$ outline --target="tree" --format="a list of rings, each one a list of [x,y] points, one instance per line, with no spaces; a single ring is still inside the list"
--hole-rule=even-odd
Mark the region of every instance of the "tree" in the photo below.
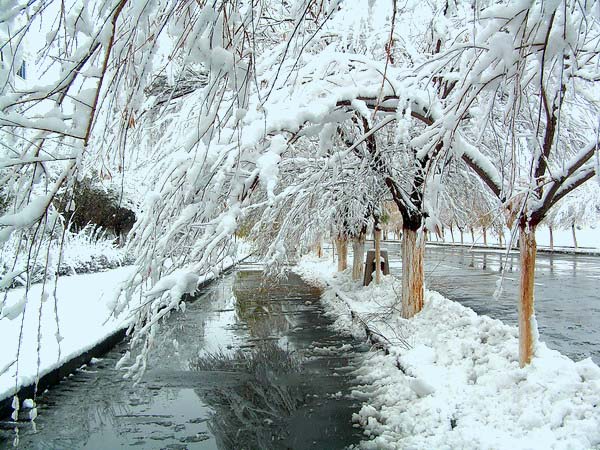
[[[515,223],[519,231],[521,259],[521,281],[519,306],[520,362],[522,366],[530,362],[533,354],[533,338],[536,325],[533,305],[536,247],[535,228],[561,199],[593,177],[596,171],[594,157],[600,144],[595,131],[591,139],[578,133],[580,129],[597,130],[599,98],[596,85],[599,44],[598,35],[598,6],[595,2],[583,3],[566,0],[551,4],[536,1],[526,6],[509,3],[484,8],[476,14],[481,27],[466,29],[465,39],[450,46],[436,62],[435,71],[441,78],[456,82],[458,73],[458,88],[452,92],[438,121],[432,126],[438,130],[438,141],[449,147],[464,140],[463,133],[484,150],[485,155],[478,156],[473,169],[488,187],[505,205],[510,215],[509,224]]]
[[[71,196],[75,179],[94,164],[101,176],[121,173],[133,165],[152,167],[151,186],[132,236],[131,248],[138,253],[137,268],[114,308],[116,315],[135,297],[142,298],[131,344],[141,352],[128,369],[139,374],[159,320],[179,305],[180,297],[193,283],[181,282],[213,269],[231,252],[233,236],[242,224],[252,226],[250,235],[272,268],[281,267],[299,252],[298,242],[312,243],[318,235],[332,228],[349,236],[359,235],[383,199],[391,197],[403,218],[403,314],[408,318],[419,311],[423,303],[424,232],[438,224],[439,196],[446,184],[445,174],[453,162],[464,162],[509,210],[521,231],[523,256],[522,336],[531,336],[532,270],[535,254],[534,228],[556,202],[592,176],[597,141],[584,142],[575,130],[596,127],[597,94],[591,86],[597,78],[597,9],[592,5],[563,0],[552,10],[542,1],[523,7],[509,3],[487,7],[459,2],[348,2],[305,0],[295,3],[241,1],[144,3],[121,0],[86,2],[66,8],[63,2],[14,2],[2,19],[10,33],[2,36],[1,48],[25,41],[35,23],[50,13],[59,16],[39,57],[51,79],[45,86],[19,91],[6,82],[1,90],[2,180],[14,208],[0,218],[0,238],[15,233],[34,234],[61,225],[52,202],[60,192]],[[348,205],[347,187],[361,186],[355,204]],[[523,338],[524,363],[530,345]]]

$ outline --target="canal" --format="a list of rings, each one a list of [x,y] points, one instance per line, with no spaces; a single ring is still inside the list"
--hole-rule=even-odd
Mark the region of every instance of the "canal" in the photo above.
[[[149,360],[149,370],[138,385],[122,378],[123,372],[115,370],[115,364],[127,349],[127,344],[123,343],[93,364],[83,368],[37,398],[39,415],[34,424],[24,422],[18,426],[19,449],[105,449],[128,448],[161,449],[329,449],[345,448],[360,441],[361,430],[352,426],[351,417],[361,406],[349,396],[353,379],[351,373],[365,349],[364,343],[333,333],[319,303],[320,290],[305,283],[292,272],[287,279],[266,281],[256,267],[246,266],[214,283],[196,296],[187,306],[186,312],[172,314],[166,325],[162,327]],[[11,425],[0,430],[0,447],[10,446],[16,435]]]
[[[36,399],[40,415],[34,423],[20,423],[18,429],[19,449],[113,449],[120,448],[175,449],[341,449],[360,443],[361,429],[352,426],[351,418],[361,405],[349,395],[354,386],[352,373],[367,349],[364,343],[334,333],[319,301],[320,290],[305,283],[294,273],[282,280],[265,280],[258,266],[247,264],[202,290],[187,306],[185,313],[173,313],[160,331],[149,359],[149,369],[140,384],[132,385],[114,366],[128,347],[122,343],[102,358],[81,369]],[[591,256],[539,254],[536,269],[536,312],[541,338],[549,346],[576,360],[591,357],[600,363],[600,295],[600,258]],[[517,252],[430,245],[426,253],[426,286],[477,311],[510,324],[516,324],[519,260]],[[400,244],[386,241],[392,274],[401,275]],[[0,448],[8,447],[15,437],[14,424],[0,424]],[[494,294],[502,269],[506,269],[502,294],[495,299]]]

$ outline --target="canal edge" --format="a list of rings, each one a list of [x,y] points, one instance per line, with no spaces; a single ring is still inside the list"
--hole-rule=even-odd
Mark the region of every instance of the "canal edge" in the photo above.
[[[35,382],[24,386],[21,386],[18,391],[0,400],[0,421],[11,420],[11,415],[13,411],[12,403],[15,396],[17,396],[21,405],[25,399],[33,398],[35,393],[42,393],[49,388],[58,384],[64,379],[81,367],[87,364],[94,358],[98,358],[103,356],[126,339],[128,326],[124,326],[95,344],[91,348],[84,350],[78,355],[66,361],[57,368],[51,370],[40,378],[37,383],[37,390]],[[202,281],[196,288],[198,290],[205,288],[223,276],[233,271],[237,265],[243,262],[253,255],[247,255],[225,267],[217,274],[213,274]],[[180,300],[184,301],[191,297],[188,293]]]

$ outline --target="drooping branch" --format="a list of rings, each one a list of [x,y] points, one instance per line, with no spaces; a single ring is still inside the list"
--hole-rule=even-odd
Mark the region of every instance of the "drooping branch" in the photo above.
[[[542,198],[540,207],[533,211],[531,218],[537,223],[542,220],[548,212],[558,201],[588,180],[592,178],[595,173],[595,169],[594,165],[589,163],[600,144],[600,143],[595,141],[590,143],[585,147],[567,164],[565,169],[562,174],[554,179],[546,189]]]
[[[498,198],[502,200],[502,186],[501,177],[498,171],[487,157],[477,150],[475,146],[467,142],[460,132],[456,132],[454,141],[451,146],[461,157],[470,168],[475,171],[482,180]],[[365,103],[369,109],[375,109],[380,112],[397,114],[398,110],[398,105],[399,97],[395,96],[387,96],[381,99],[381,103],[388,103],[384,106],[378,105],[376,97],[356,97]],[[428,126],[433,125],[439,118],[434,116],[431,110],[416,101],[411,104],[411,116]],[[336,103],[337,106],[352,107],[352,100],[341,100]],[[420,163],[424,169],[428,158],[426,154]],[[441,150],[441,146],[437,145],[437,151]],[[395,120],[395,116],[392,116],[391,120]],[[395,104],[390,103],[395,101]]]

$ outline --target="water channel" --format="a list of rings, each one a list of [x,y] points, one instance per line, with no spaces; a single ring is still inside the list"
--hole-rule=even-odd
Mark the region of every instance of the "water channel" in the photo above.
[[[126,448],[163,449],[326,449],[345,448],[360,441],[361,430],[352,426],[351,415],[361,406],[349,396],[355,361],[366,348],[363,343],[333,333],[319,303],[320,290],[308,285],[294,274],[281,281],[265,281],[260,271],[247,266],[214,283],[190,302],[184,314],[173,314],[161,330],[149,362],[150,369],[138,385],[122,379],[122,373],[113,368],[127,347],[124,342],[95,364],[81,369],[37,399],[39,414],[34,430],[30,423],[20,425],[18,449],[109,449]],[[0,432],[0,447],[8,447],[16,435],[12,428],[5,426]]]

